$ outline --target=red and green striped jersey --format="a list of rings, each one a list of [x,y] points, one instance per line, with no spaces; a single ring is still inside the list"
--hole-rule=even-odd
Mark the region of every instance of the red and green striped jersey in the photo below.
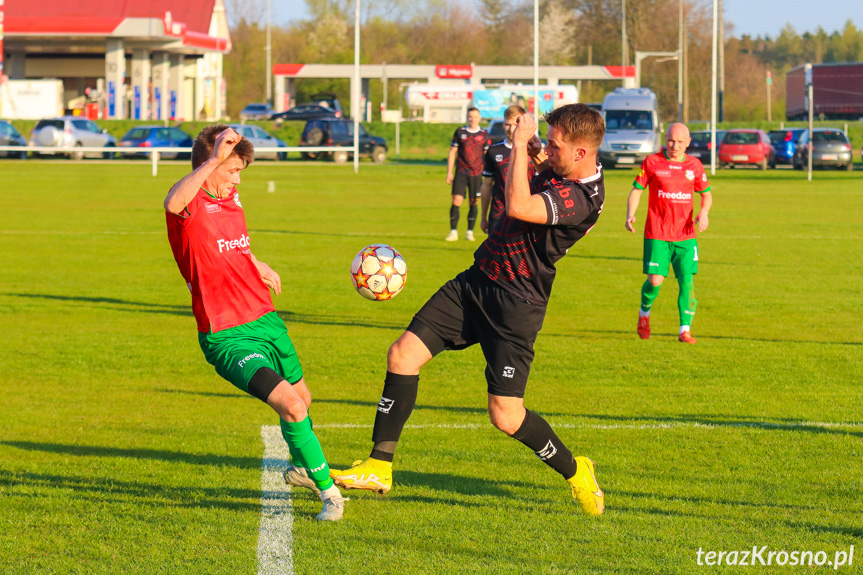
[[[686,154],[682,162],[670,160],[663,151],[649,156],[642,163],[641,170],[633,184],[638,190],[649,188],[648,201],[648,211],[645,226],[645,238],[667,241],[682,241],[695,238],[696,232],[693,222],[694,195],[710,191],[709,184],[701,162]]]
[[[243,209],[236,188],[225,198],[214,198],[201,188],[180,216],[166,211],[168,237],[177,265],[191,293],[193,310],[199,333],[217,332],[254,321],[275,309],[269,291],[253,261]]]

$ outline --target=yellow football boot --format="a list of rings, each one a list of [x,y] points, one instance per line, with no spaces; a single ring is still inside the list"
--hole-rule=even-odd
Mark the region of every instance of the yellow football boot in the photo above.
[[[344,470],[330,469],[330,476],[337,485],[345,489],[364,489],[373,491],[381,495],[387,494],[392,489],[392,463],[370,458],[365,461],[358,460],[353,463],[350,469]]]
[[[594,464],[588,457],[581,456],[575,458],[577,465],[577,472],[573,477],[567,480],[571,487],[572,496],[576,499],[585,513],[596,516],[604,514],[604,494],[598,485],[594,472]]]

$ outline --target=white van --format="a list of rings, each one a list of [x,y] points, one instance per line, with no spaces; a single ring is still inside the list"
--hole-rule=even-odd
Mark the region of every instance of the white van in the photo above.
[[[618,165],[624,166],[639,165],[647,156],[660,151],[662,146],[657,110],[656,94],[646,88],[637,88],[633,89],[617,88],[614,92],[607,94],[602,105],[602,114],[605,121],[606,134],[599,150],[599,158],[604,168],[613,168]]]

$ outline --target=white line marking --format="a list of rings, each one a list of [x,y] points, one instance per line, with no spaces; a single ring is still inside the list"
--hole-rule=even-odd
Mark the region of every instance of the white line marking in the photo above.
[[[262,507],[257,552],[259,575],[294,575],[292,542],[292,528],[293,520],[291,495],[291,489],[285,482],[282,475],[289,461],[289,452],[278,425],[261,426],[261,435],[264,445],[264,451],[262,463],[261,488],[262,492],[261,503]]]
[[[549,421],[552,427],[570,429],[647,429],[696,428],[713,429],[727,427],[773,429],[796,429],[812,427],[828,429],[835,428],[840,429],[863,428],[863,423],[850,422],[846,423],[807,421],[809,422],[780,423],[770,422],[720,422],[712,423],[690,422],[675,422],[615,424],[566,423]],[[478,429],[491,426],[490,424],[482,423],[452,424],[440,423],[438,424],[412,424],[405,425],[405,429]],[[316,424],[315,428],[346,429],[371,429],[373,424],[337,423],[335,424]]]

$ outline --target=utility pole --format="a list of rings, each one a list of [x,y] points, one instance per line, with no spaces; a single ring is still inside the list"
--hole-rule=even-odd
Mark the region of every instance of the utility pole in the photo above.
[[[772,123],[771,102],[771,92],[772,78],[771,71],[768,70],[767,73],[766,83],[767,101],[767,121]]]
[[[626,0],[621,0],[622,4],[622,65],[624,69],[628,66],[627,32],[626,29]],[[625,75],[625,69],[623,73]]]
[[[724,65],[725,61],[724,54],[724,25],[723,4],[723,0],[718,0],[718,21],[719,31],[717,40],[718,42],[718,63],[719,85],[718,108],[718,120],[720,123],[724,121],[724,103],[725,81]]]
[[[271,51],[271,6],[272,0],[267,0],[267,16],[266,39],[266,101],[269,106],[273,106],[272,89],[272,74]]]
[[[683,0],[679,0],[679,32],[678,55],[678,122],[683,122],[683,93],[684,89],[683,80],[683,70],[684,66],[683,61],[683,50],[685,33],[684,30],[684,15]]]

